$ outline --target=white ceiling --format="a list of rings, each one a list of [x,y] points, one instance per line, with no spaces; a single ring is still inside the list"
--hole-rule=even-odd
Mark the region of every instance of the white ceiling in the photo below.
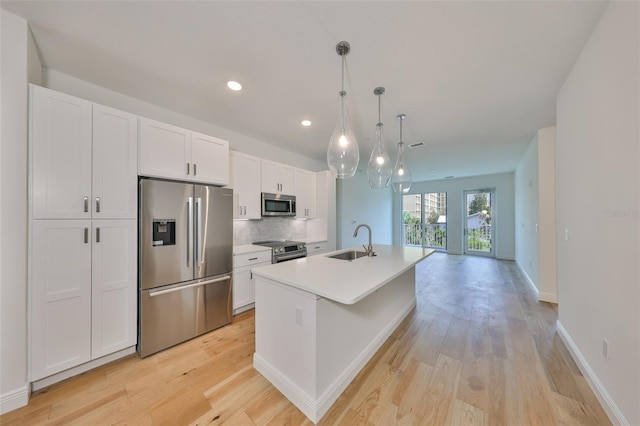
[[[426,146],[409,150],[414,180],[430,180],[452,175],[458,177],[514,170],[535,130],[555,124],[555,96],[605,7],[607,2],[577,1],[424,2],[300,1],[172,1],[2,1],[2,7],[29,20],[44,66],[99,85],[247,135],[321,161],[326,161],[326,146],[338,116],[340,81],[340,58],[335,51],[337,41],[350,41],[347,87],[352,123],[361,148],[361,166],[364,170],[372,147],[378,108],[374,87],[385,86],[382,102],[387,148],[394,159],[399,136],[398,113],[408,114],[403,129],[405,143],[426,142]],[[243,92],[233,93],[224,85],[231,78],[243,83]],[[314,123],[307,129],[299,124],[305,117]]]

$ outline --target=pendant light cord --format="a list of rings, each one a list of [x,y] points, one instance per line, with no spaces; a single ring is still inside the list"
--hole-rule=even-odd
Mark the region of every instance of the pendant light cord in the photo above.
[[[341,80],[341,90],[340,94],[341,98],[341,112],[342,128],[344,131],[345,123],[345,108],[344,104],[345,100],[346,92],[344,89],[344,83],[345,65],[346,57],[345,59],[345,54],[342,54],[341,57],[342,61]]]

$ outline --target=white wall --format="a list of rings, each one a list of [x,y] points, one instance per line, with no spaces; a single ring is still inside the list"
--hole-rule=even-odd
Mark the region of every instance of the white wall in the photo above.
[[[555,149],[556,133],[555,127],[549,127],[538,131],[518,165],[514,175],[515,192],[516,256],[516,263],[526,277],[539,300],[557,303],[556,253]]]
[[[538,223],[538,137],[537,132],[519,163],[514,174],[515,202],[515,241],[516,245],[515,258],[517,264],[539,297],[538,273],[539,265],[539,242],[536,227]]]
[[[538,131],[538,237],[539,241],[538,248],[539,269],[538,278],[539,300],[557,303],[557,285],[556,234],[557,230],[556,223],[556,176],[555,171],[556,127],[548,127]]]
[[[636,2],[610,2],[606,10],[569,74],[557,98],[557,220],[559,329],[600,396],[613,421],[635,425],[640,425],[640,155],[639,61],[640,4]],[[602,338],[609,341],[609,360],[602,355]]]
[[[0,89],[1,93],[0,196],[0,414],[27,404],[29,391],[27,380],[27,139],[28,81],[38,83],[41,67],[26,20],[0,8],[1,60]]]
[[[353,233],[357,225],[364,223],[369,225],[372,230],[372,240],[374,244],[392,244],[392,195],[393,191],[390,187],[383,189],[371,189],[365,172],[358,171],[353,178],[337,180],[337,208],[338,212],[337,227],[337,248],[357,247],[368,242],[368,233],[366,229],[359,230],[357,238],[353,238]]]
[[[492,214],[495,226],[494,232],[495,254],[496,258],[515,260],[515,228],[514,173],[508,173],[420,182],[414,183],[408,193],[413,194],[432,192],[447,192],[447,252],[453,254],[463,254],[463,221],[466,217],[466,208],[463,195],[465,190],[488,189],[495,189],[495,198],[492,202]],[[400,245],[401,241],[401,225],[402,199],[400,194],[394,194],[393,204],[394,214],[394,244]]]

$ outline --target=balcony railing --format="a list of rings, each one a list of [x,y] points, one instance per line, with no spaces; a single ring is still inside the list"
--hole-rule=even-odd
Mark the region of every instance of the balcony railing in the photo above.
[[[491,226],[487,224],[477,228],[469,228],[467,231],[466,242],[467,240],[467,250],[484,251],[489,252],[491,249]]]
[[[446,224],[427,224],[423,226],[422,224],[403,224],[402,241],[402,245],[407,246],[422,246],[422,234],[424,228],[425,247],[441,249],[446,249]]]

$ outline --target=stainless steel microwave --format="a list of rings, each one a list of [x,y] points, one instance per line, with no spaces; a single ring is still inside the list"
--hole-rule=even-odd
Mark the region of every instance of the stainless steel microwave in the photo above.
[[[268,193],[262,193],[261,198],[262,212],[262,216],[272,217],[273,216],[296,216],[296,196]]]

